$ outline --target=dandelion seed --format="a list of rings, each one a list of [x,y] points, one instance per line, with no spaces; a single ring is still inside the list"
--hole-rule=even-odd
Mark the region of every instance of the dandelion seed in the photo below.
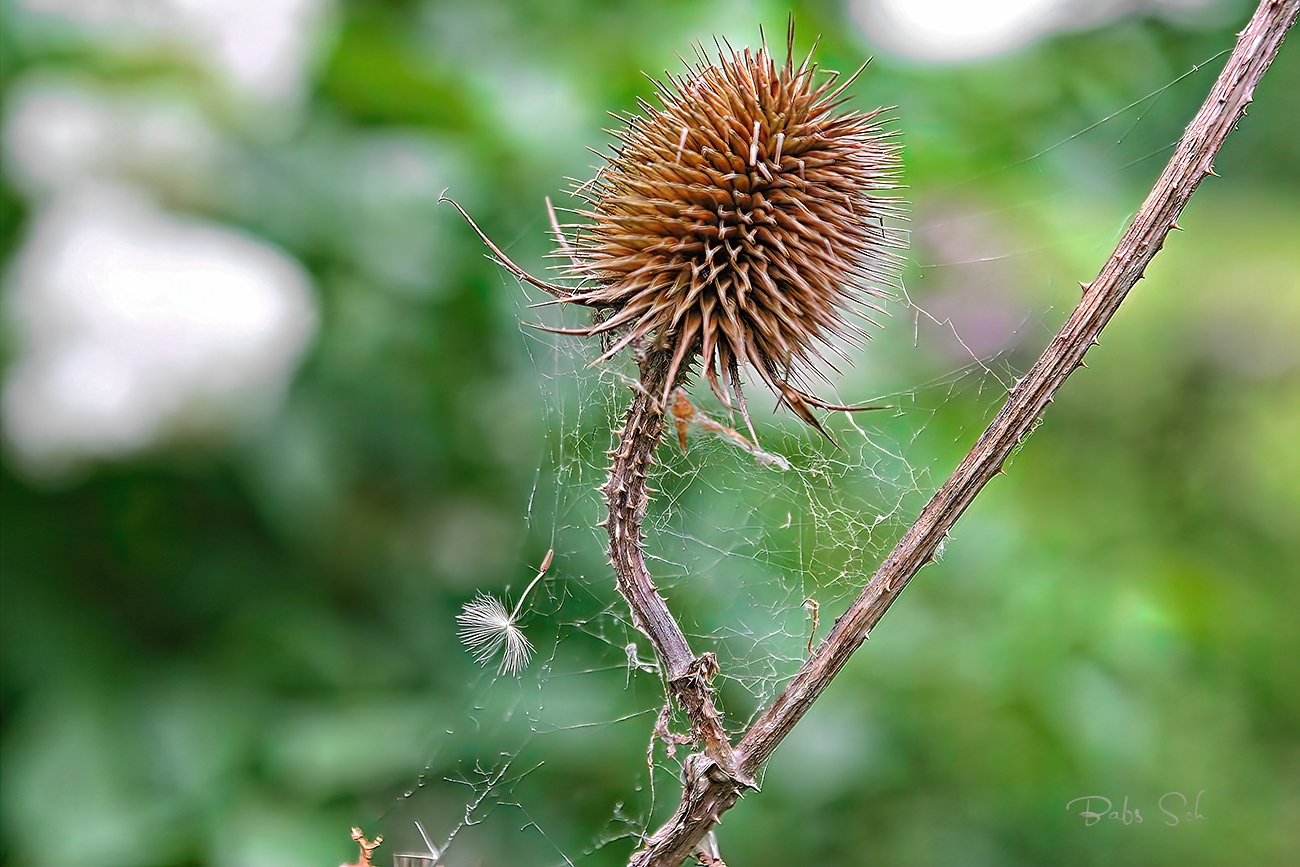
[[[517,622],[524,603],[529,594],[545,575],[551,563],[554,552],[549,550],[537,575],[524,591],[514,609],[508,612],[501,600],[489,594],[481,593],[465,605],[456,617],[459,627],[458,635],[480,665],[486,666],[498,653],[502,654],[498,673],[517,676],[531,659],[534,649]]]

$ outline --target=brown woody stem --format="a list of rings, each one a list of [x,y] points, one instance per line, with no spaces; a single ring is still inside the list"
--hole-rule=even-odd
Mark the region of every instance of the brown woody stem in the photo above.
[[[650,493],[645,477],[666,425],[665,409],[660,400],[671,364],[671,351],[650,351],[641,361],[641,378],[614,452],[604,491],[609,512],[606,524],[610,541],[609,556],[617,577],[618,590],[630,606],[634,625],[652,641],[668,690],[691,722],[693,741],[703,747],[704,755],[729,775],[736,775],[733,752],[722,727],[721,718],[712,701],[711,681],[717,670],[716,656],[708,652],[697,658],[646,569],[642,547],[642,523]]]
[[[669,682],[686,674],[694,658],[686,638],[656,588],[645,566],[642,548],[642,522],[650,494],[646,481],[647,471],[666,425],[664,410],[658,398],[667,374],[667,355],[652,352],[642,361],[640,386],[626,414],[604,489],[608,511],[607,528],[610,541],[609,556],[617,577],[618,589],[630,606],[634,625],[652,641],[665,678]]]
[[[676,812],[630,859],[633,867],[678,867],[745,787],[846,663],[917,572],[930,561],[940,542],[1033,426],[1086,353],[1154,257],[1200,182],[1212,172],[1212,161],[1253,98],[1253,92],[1300,12],[1300,0],[1262,0],[1198,113],[1189,124],[1167,166],[1097,278],[1086,287],[1081,302],[1026,376],[1017,383],[1003,408],[829,634],[773,703],[761,714],[733,752],[722,742],[685,762],[682,800]],[[644,469],[664,427],[662,412],[648,395],[639,395],[630,411],[623,435],[643,438],[625,457],[617,457],[611,479],[622,464],[637,478],[636,498],[620,502],[634,534],[614,540],[615,499],[611,493],[611,537],[620,586],[632,607],[638,626],[654,640],[670,684],[692,656],[684,638],[650,582],[639,549],[640,518],[645,508]],[[647,383],[650,396],[660,392]]]

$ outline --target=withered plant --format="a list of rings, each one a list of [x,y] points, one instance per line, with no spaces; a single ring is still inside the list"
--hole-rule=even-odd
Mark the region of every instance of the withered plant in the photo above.
[[[775,61],[765,45],[757,50],[720,49],[716,63],[706,59],[658,89],[659,106],[641,101],[641,115],[628,116],[608,165],[578,192],[588,201],[581,224],[562,227],[551,216],[570,286],[528,275],[483,235],[500,262],[517,278],[554,296],[554,304],[592,309],[593,324],[555,332],[604,340],[603,361],[630,349],[640,366],[640,379],[616,443],[605,487],[610,560],[635,625],[654,645],[667,696],[691,722],[687,740],[698,749],[684,761],[682,798],[674,815],[632,855],[631,865],[674,867],[695,854],[702,863],[721,863],[700,841],[746,789],[772,753],[840,670],[977,495],[1026,436],[1150,263],[1236,124],[1300,10],[1300,0],[1263,0],[1154,187],[1095,280],[1082,284],[1083,299],[1029,372],[1016,383],[1000,412],[798,672],[735,745],[728,740],[710,690],[718,665],[713,653],[695,654],[644,566],[641,525],[650,494],[645,477],[669,420],[673,391],[699,366],[719,402],[739,412],[755,437],[741,386],[742,370],[751,369],[789,411],[830,439],[815,412],[854,410],[815,397],[809,379],[826,377],[827,353],[845,358],[838,341],[861,342],[872,317],[898,269],[899,236],[889,222],[899,216],[900,201],[884,194],[899,184],[899,145],[883,110],[848,110],[850,78],[840,83],[807,60],[795,63],[792,30],[784,63]],[[519,647],[502,668],[513,672],[527,654]],[[514,626],[498,602],[491,617]]]

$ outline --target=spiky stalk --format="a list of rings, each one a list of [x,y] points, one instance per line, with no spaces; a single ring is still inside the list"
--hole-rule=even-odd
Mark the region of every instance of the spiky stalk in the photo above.
[[[767,50],[719,48],[716,64],[701,54],[695,67],[657,87],[658,107],[640,100],[641,115],[627,116],[613,153],[595,179],[574,191],[587,202],[583,223],[555,228],[565,273],[578,284],[570,288],[534,278],[483,237],[500,262],[520,279],[555,296],[554,304],[587,306],[598,313],[589,327],[544,330],[605,340],[601,363],[630,348],[637,356],[641,380],[619,436],[605,487],[610,560],[636,625],[653,642],[669,692],[686,713],[705,758],[742,788],[749,779],[738,772],[708,685],[717,666],[712,653],[696,657],[645,568],[640,530],[650,495],[645,478],[664,429],[669,396],[698,362],[719,402],[739,411],[754,436],[741,382],[743,370],[750,368],[790,412],[829,438],[814,410],[852,410],[820,399],[809,392],[809,377],[826,378],[827,352],[849,360],[838,342],[858,343],[870,335],[852,317],[873,325],[900,265],[901,236],[888,222],[900,214],[900,200],[880,194],[898,187],[900,146],[882,108],[865,113],[842,110],[850,82],[819,71],[810,56],[796,66],[791,25],[785,62],[778,64]]]

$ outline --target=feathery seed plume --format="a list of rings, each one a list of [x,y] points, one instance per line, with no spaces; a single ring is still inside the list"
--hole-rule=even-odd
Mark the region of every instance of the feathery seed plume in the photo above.
[[[499,670],[503,674],[517,675],[531,658],[533,647],[517,624],[517,615],[507,612],[501,601],[490,594],[481,594],[466,604],[456,618],[460,626],[459,635],[462,641],[473,653],[479,665],[485,665],[504,648]]]
[[[499,652],[503,652],[498,673],[517,676],[529,662],[534,651],[533,646],[518,625],[518,620],[525,601],[533,589],[548,572],[554,556],[553,548],[547,553],[537,574],[521,595],[513,610],[508,613],[502,601],[491,594],[481,593],[464,605],[456,617],[459,626],[458,635],[480,665],[487,665]]]

